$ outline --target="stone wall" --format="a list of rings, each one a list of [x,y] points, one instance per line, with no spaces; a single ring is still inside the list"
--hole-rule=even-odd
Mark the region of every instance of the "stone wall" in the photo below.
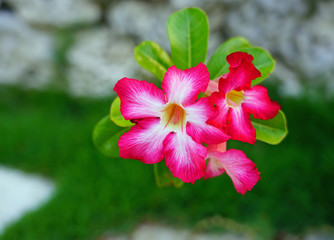
[[[181,0],[157,1],[67,0],[3,0],[0,11],[0,83],[9,84],[19,84],[30,87],[43,87],[58,85],[53,83],[58,80],[66,91],[77,96],[103,97],[111,94],[114,83],[123,76],[142,78],[151,78],[149,74],[139,68],[133,57],[133,47],[146,39],[155,41],[168,51],[169,44],[166,32],[166,20],[172,12],[185,7],[194,6],[200,7],[207,12],[210,22],[209,57],[226,38],[243,35],[255,45],[267,48],[278,62],[271,82],[276,82],[282,95],[300,96],[307,89],[312,89],[315,93],[332,97],[334,93],[334,82],[332,78],[334,70],[334,2],[322,0],[279,0]],[[64,56],[63,63],[56,60],[59,55]],[[58,39],[72,39],[64,44]]]

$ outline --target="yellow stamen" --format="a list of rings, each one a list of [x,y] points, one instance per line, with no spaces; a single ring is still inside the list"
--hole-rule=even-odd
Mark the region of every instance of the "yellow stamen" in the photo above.
[[[244,99],[244,96],[243,91],[238,91],[232,90],[226,94],[226,101],[229,106],[232,107],[240,106],[242,103]]]
[[[173,103],[167,104],[163,111],[162,118],[162,122],[165,126],[171,128],[171,130],[182,130],[184,126],[185,122],[185,118],[186,114],[184,109],[180,105]]]

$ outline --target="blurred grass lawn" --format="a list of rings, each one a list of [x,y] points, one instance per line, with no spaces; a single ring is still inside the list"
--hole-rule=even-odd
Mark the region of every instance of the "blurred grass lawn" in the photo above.
[[[9,227],[0,238],[1,240],[86,239],[93,239],[108,230],[115,232],[129,232],[142,220],[147,220],[163,222],[176,226],[194,227],[199,221],[212,216],[219,215],[247,224],[262,232],[268,231],[273,233],[283,231],[301,232],[308,227],[334,223],[334,189],[332,185],[334,168],[334,102],[321,103],[311,103],[307,100],[275,99],[279,101],[288,118],[289,135],[279,146],[271,146],[258,141],[254,146],[234,142],[227,147],[241,148],[256,163],[261,174],[261,179],[252,191],[243,196],[235,192],[231,181],[226,175],[205,181],[200,180],[193,185],[187,184],[180,189],[156,187],[152,167],[137,161],[118,159],[109,159],[101,154],[94,148],[91,138],[92,130],[97,121],[108,113],[111,99],[101,100],[73,99],[63,94],[48,92],[25,91],[2,86],[0,90],[0,126],[1,130],[0,147],[0,163],[29,172],[38,173],[51,178],[56,183],[57,189],[54,198],[38,210],[27,215],[19,222]]]

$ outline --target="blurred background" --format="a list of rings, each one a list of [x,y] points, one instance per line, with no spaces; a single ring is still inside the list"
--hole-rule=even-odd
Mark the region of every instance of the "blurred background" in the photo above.
[[[333,239],[334,209],[334,136],[334,0],[253,0],[168,0],[124,1],[106,0],[0,0],[0,165],[43,176],[54,183],[55,189],[50,200],[6,228],[0,236],[1,240],[10,239],[115,239],[119,236],[129,237],[143,223],[167,225],[174,229],[187,229],[193,233],[216,233],[233,232],[236,239]],[[166,22],[170,14],[179,9],[191,6],[201,7],[208,15],[210,28],[208,59],[222,42],[233,36],[243,36],[253,44],[268,49],[277,62],[274,73],[263,83],[268,89],[272,98],[280,103],[288,119],[289,136],[279,145],[273,146],[259,142],[254,146],[233,142],[228,147],[241,149],[256,163],[262,178],[252,191],[243,196],[236,193],[229,178],[225,176],[185,185],[181,189],[156,187],[152,167],[139,162],[106,158],[94,148],[91,139],[92,130],[97,121],[108,114],[114,94],[112,90],[116,81],[123,77],[140,79],[155,80],[152,75],[139,67],[133,56],[133,48],[143,40],[153,40],[169,51],[169,44],[166,32]],[[9,181],[6,186],[15,188]],[[0,205],[0,215],[5,212]]]

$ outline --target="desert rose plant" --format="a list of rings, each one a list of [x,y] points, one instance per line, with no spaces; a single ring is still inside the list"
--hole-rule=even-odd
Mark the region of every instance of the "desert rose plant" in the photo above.
[[[265,87],[257,85],[268,77],[274,69],[275,62],[269,53],[264,49],[252,46],[247,40],[241,37],[232,38],[222,43],[210,59],[206,62],[209,28],[206,14],[198,8],[187,8],[174,13],[168,18],[167,29],[171,47],[171,57],[156,42],[146,41],[135,47],[135,59],[141,66],[155,75],[161,82],[160,86],[142,80],[123,78],[116,83],[114,90],[118,95],[111,105],[110,114],[102,119],[96,126],[93,132],[93,140],[97,148],[106,155],[113,158],[134,159],[153,165],[157,186],[173,185],[179,188],[184,183],[193,183],[197,180],[219,176],[225,172],[231,178],[237,192],[244,194],[253,188],[260,178],[260,174],[255,164],[240,150],[226,148],[229,139],[253,144],[258,140],[271,144],[279,144],[287,134],[286,120],[279,104],[271,100]]]

